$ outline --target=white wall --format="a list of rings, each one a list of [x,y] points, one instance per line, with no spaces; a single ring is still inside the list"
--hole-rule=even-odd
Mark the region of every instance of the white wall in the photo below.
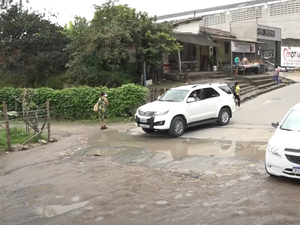
[[[300,31],[299,27],[300,19],[300,0],[293,0],[285,2],[272,4],[269,4],[266,9],[264,6],[259,6],[251,8],[241,9],[230,11],[228,15],[227,12],[216,14],[208,15],[204,17],[200,24],[201,25],[223,30],[226,31],[230,31],[230,26],[241,25],[246,26],[254,23],[268,26],[281,28],[281,34],[282,38],[291,38],[300,39]]]
[[[174,31],[179,32],[187,32],[197,34],[199,33],[200,21],[196,20],[197,21],[191,21],[187,23],[178,24],[178,25],[174,30]]]
[[[257,39],[257,26],[256,24],[252,24],[247,26],[241,25],[233,25],[231,28],[231,29],[230,33],[236,37],[237,39],[251,41],[256,41]]]

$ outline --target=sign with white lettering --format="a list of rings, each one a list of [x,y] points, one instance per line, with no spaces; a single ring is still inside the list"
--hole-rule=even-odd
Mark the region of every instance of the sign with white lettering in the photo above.
[[[300,67],[300,47],[283,47],[282,45],[281,50],[281,66],[299,67]]]

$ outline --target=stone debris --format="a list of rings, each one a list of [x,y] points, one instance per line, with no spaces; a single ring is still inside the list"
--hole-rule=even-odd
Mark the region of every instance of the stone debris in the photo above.
[[[54,137],[50,137],[49,140],[50,144],[51,143],[59,141]]]
[[[155,203],[158,205],[165,205],[169,202],[165,201],[156,201]]]
[[[49,143],[45,140],[39,139],[38,142],[43,145],[45,145]]]
[[[13,151],[19,151],[28,150],[30,147],[27,145],[18,144],[14,145],[11,147]]]

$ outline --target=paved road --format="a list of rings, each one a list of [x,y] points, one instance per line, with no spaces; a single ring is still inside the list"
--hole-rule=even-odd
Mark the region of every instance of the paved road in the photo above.
[[[280,121],[282,118],[293,105],[300,102],[300,83],[290,85],[286,87],[278,89],[260,96],[247,102],[242,105],[242,109],[237,110],[232,121],[232,124],[237,124],[260,125],[270,125],[270,123],[276,121]]]
[[[237,140],[244,141],[268,141],[275,129],[270,126],[272,122],[280,121],[286,113],[292,106],[300,101],[300,84],[297,83],[262,95],[243,104],[241,109],[238,109],[234,114],[234,116],[229,125],[224,127],[214,126],[203,126],[190,129],[181,137],[183,138],[215,139]],[[142,129],[138,128],[133,131],[143,133]]]

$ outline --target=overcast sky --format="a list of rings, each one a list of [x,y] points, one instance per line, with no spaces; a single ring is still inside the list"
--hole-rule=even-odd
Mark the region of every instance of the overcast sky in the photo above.
[[[135,8],[139,11],[145,11],[152,15],[157,15],[157,16],[180,12],[199,9],[234,3],[243,2],[248,0],[228,0],[224,1],[218,0],[203,1],[197,0],[187,0],[181,1],[167,0],[148,0],[150,1],[142,0],[119,0],[119,4],[127,4],[131,7]],[[72,21],[75,15],[85,17],[89,20],[92,19],[94,10],[92,6],[95,4],[100,5],[107,1],[105,0],[86,0],[82,1],[66,0],[30,0],[30,5],[32,8],[42,12],[44,8],[50,10],[54,13],[58,14],[58,23],[62,26],[70,21]]]

